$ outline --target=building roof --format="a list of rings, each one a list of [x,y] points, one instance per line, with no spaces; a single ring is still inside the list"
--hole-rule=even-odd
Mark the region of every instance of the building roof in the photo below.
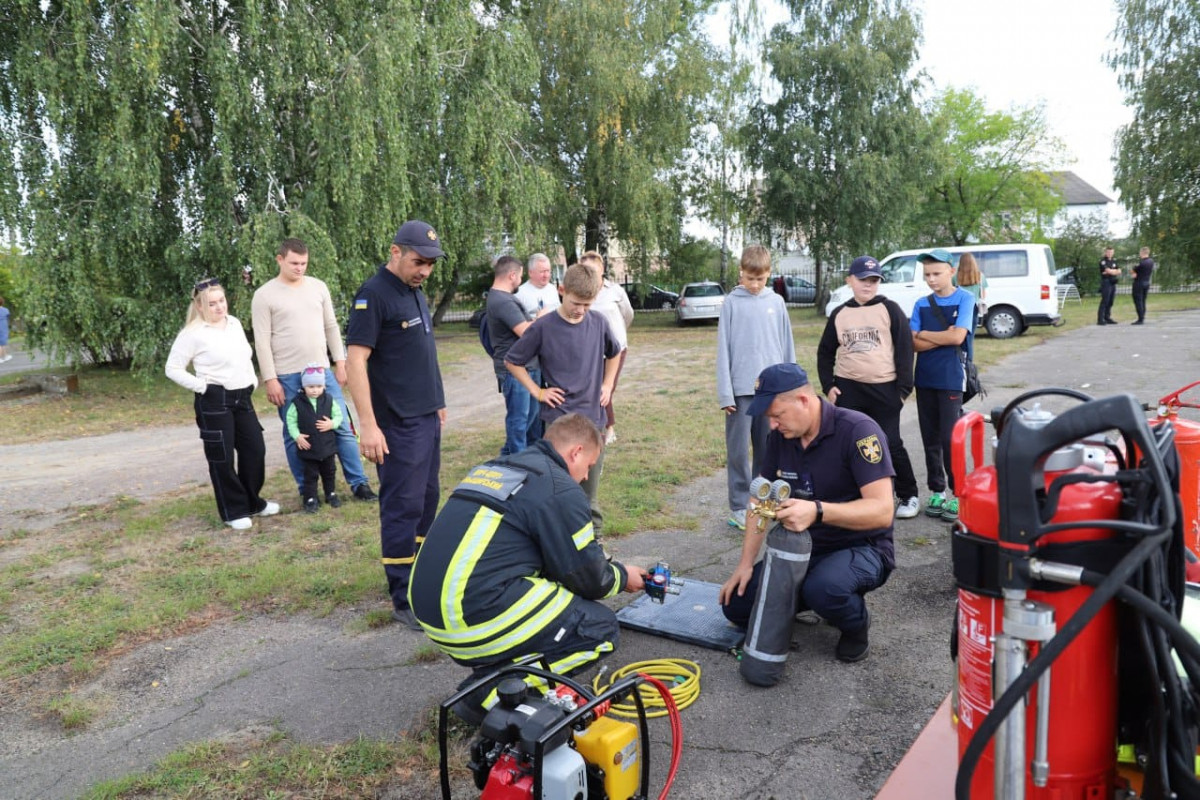
[[[1064,203],[1068,206],[1079,205],[1103,205],[1113,202],[1112,200],[1071,171],[1047,172],[1052,187],[1063,196]]]

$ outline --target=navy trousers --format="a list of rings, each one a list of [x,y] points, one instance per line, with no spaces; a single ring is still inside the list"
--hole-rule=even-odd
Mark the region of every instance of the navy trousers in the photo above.
[[[382,562],[386,573],[389,593],[396,609],[408,608],[407,592],[412,565],[417,551],[435,517],[439,499],[440,444],[441,428],[438,414],[434,412],[423,416],[401,419],[382,429],[389,452],[378,467]]]
[[[811,610],[842,631],[853,633],[861,630],[867,623],[867,613],[864,598],[865,593],[881,586],[886,580],[889,574],[879,553],[869,544],[822,554],[811,558],[807,572],[799,590],[798,608]],[[764,562],[760,561],[754,568],[753,574],[742,596],[734,595],[722,609],[727,620],[744,628],[750,618],[761,577]]]

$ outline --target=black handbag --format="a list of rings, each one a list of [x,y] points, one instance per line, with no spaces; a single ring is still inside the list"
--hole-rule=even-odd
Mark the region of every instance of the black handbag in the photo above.
[[[965,341],[959,348],[959,358],[963,371],[964,377],[963,404],[978,396],[986,396],[987,392],[980,380],[976,363],[969,357]],[[941,320],[947,331],[951,327],[943,309],[936,301],[936,295],[931,293],[928,297],[928,301],[931,307]],[[968,336],[972,335],[968,331]]]

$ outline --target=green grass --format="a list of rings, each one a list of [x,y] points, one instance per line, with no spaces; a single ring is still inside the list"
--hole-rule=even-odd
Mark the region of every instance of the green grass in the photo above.
[[[436,715],[431,709],[418,730],[403,732],[398,742],[362,739],[323,748],[294,743],[278,732],[260,741],[237,743],[206,742],[194,744],[163,759],[155,769],[98,784],[84,795],[85,800],[115,800],[144,797],[201,799],[318,797],[333,800],[384,796],[389,783],[424,785],[432,798],[437,795],[437,764]],[[450,728],[448,762],[456,796],[465,790],[462,785],[468,774],[464,766],[468,761],[466,729],[456,723]]]
[[[145,642],[164,640],[233,616],[267,613],[327,614],[341,607],[366,606],[351,630],[367,630],[392,624],[380,586],[377,506],[353,503],[315,519],[290,507],[244,534],[231,534],[212,517],[209,491],[197,490],[144,505],[127,497],[89,510],[47,531],[21,529],[1,535],[0,552],[19,547],[0,570],[0,679],[17,692],[38,681],[67,687],[102,670],[109,660]],[[674,491],[723,467],[723,418],[714,394],[715,326],[676,328],[670,314],[640,315],[630,335],[630,356],[616,396],[619,440],[607,457],[600,495],[610,537],[648,529],[696,530],[699,521],[669,507]],[[167,758],[154,771],[102,785],[88,797],[278,797],[319,793],[325,797],[369,797],[390,783],[429,779],[430,764],[437,764],[426,734],[399,742],[358,741],[327,748],[304,747],[280,737],[248,745],[206,742]],[[48,414],[38,440],[78,435],[77,420],[123,404],[150,407],[130,418],[110,419],[110,431],[126,425],[191,423],[190,406],[173,385],[95,370],[69,413]],[[448,427],[443,443],[442,483],[445,491],[471,466],[495,455],[503,439],[502,421],[497,419],[494,431],[479,433]],[[1014,340],[977,339],[977,359],[984,365],[1095,321],[1096,298],[1065,307],[1063,328],[1034,328]],[[474,331],[458,323],[438,330],[442,370],[485,370]],[[80,701],[65,688],[49,695],[43,704],[66,730],[88,726],[105,698]],[[799,362],[815,371],[815,348],[826,321],[814,308],[791,310]],[[1196,295],[1153,295],[1150,316],[1200,305]],[[267,496],[294,497],[291,475],[282,469],[268,480]],[[412,656],[422,661],[441,657],[433,650]]]

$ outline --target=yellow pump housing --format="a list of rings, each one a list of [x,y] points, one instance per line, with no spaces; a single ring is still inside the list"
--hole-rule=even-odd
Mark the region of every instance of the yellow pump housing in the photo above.
[[[587,762],[601,769],[604,773],[603,786],[609,800],[628,800],[638,794],[640,779],[640,743],[637,726],[632,723],[616,720],[606,716],[596,719],[585,731],[575,733],[575,744],[577,750]]]

